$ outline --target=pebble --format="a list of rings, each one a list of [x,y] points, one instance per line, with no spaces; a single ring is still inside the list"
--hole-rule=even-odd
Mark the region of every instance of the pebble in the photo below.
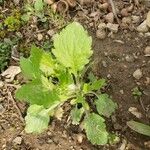
[[[102,10],[107,10],[109,6],[109,4],[108,3],[104,3],[97,6]]]
[[[140,119],[142,116],[142,115],[138,110],[136,107],[130,107],[128,110],[128,111],[138,118]]]
[[[102,61],[103,68],[104,66],[106,69],[107,65],[106,61]]]
[[[14,144],[20,145],[22,142],[22,137],[17,137],[13,140]]]
[[[146,23],[149,28],[150,28],[150,10],[147,15]]]
[[[98,29],[96,32],[96,37],[100,39],[105,39],[106,37],[106,31],[104,29],[100,30],[102,29]]]
[[[4,85],[4,84],[1,80],[0,82],[0,87],[1,89]]]
[[[115,33],[119,32],[118,31],[118,29],[119,25],[117,24],[107,23],[107,28],[111,31]]]
[[[121,11],[121,15],[124,17],[126,17],[130,14],[128,14],[128,10],[125,8],[124,7]]]
[[[132,19],[130,18],[132,17],[123,17],[122,19],[122,23],[130,25],[128,24],[131,24]]]
[[[124,92],[123,90],[122,90],[119,91],[123,96]]]
[[[55,31],[53,30],[48,30],[47,34],[52,37],[55,33]]]
[[[83,134],[79,134],[78,133],[77,138],[78,143],[82,143],[84,136]]]
[[[43,36],[40,32],[37,36],[38,41],[41,41],[43,38]]]
[[[115,22],[114,21],[114,15],[111,11],[110,13],[108,13],[105,17],[106,22],[111,23]]]
[[[98,29],[102,30],[106,28],[106,24],[105,23],[101,23],[98,25]]]
[[[0,105],[0,114],[4,112],[5,110],[5,109],[1,103]]]
[[[135,15],[131,16],[132,22],[133,23],[135,24],[140,22],[140,17],[138,16],[133,16]]]
[[[148,32],[148,28],[146,22],[146,20],[144,21],[137,27],[137,31],[140,32],[144,32],[142,33]]]
[[[20,1],[21,0],[13,0],[14,4],[18,5]]]
[[[142,73],[141,69],[138,69],[133,73],[133,77],[138,80],[143,76]]]
[[[134,57],[130,55],[127,55],[125,58],[126,61],[129,62],[134,62]]]
[[[144,53],[146,56],[150,56],[150,46],[147,46],[144,51]]]

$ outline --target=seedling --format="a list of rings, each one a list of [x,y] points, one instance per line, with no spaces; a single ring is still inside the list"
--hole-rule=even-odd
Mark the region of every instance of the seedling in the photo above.
[[[73,107],[70,113],[71,118],[73,124],[78,125],[82,122],[88,139],[94,144],[103,145],[107,143],[111,138],[111,142],[117,139],[106,131],[106,126],[104,117],[110,117],[115,110],[117,106],[111,99],[107,94],[101,94],[100,89],[107,85],[105,79],[97,79],[93,74],[89,74],[87,83],[83,79],[85,71],[85,67],[89,62],[93,52],[91,51],[92,40],[84,29],[79,23],[74,22],[70,24],[58,34],[54,36],[54,48],[52,49],[52,53],[46,52],[41,49],[34,46],[31,49],[31,56],[28,58],[21,58],[20,63],[21,68],[23,73],[30,81],[17,90],[16,95],[17,99],[25,101],[29,103],[30,105],[27,111],[27,115],[25,118],[26,125],[24,130],[28,133],[40,133],[48,128],[48,124],[50,120],[50,117],[54,115],[55,111],[57,111],[64,102],[68,101]],[[96,108],[97,113],[92,108],[90,104],[91,102]]]
[[[142,96],[142,92],[140,91],[138,87],[136,87],[132,89],[132,94],[134,97],[136,99]]]
[[[46,17],[44,15],[44,5],[45,5],[43,1],[44,0],[36,0],[33,4],[29,4],[29,3],[25,5],[25,9],[24,10],[25,12],[23,16],[22,15],[22,20],[26,22],[28,22],[31,16],[37,16],[42,22],[46,22]]]

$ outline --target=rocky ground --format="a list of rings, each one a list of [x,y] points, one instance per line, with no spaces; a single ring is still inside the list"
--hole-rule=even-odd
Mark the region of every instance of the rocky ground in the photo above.
[[[134,132],[126,126],[126,122],[132,119],[146,124],[150,124],[150,10],[150,0],[117,0],[113,1],[107,0],[81,0],[77,1],[73,0],[60,1],[45,0],[49,5],[45,7],[44,16],[47,22],[42,22],[40,18],[34,14],[32,14],[29,21],[25,23],[21,21],[17,28],[13,29],[4,23],[6,18],[12,15],[13,10],[17,11],[21,16],[27,13],[23,8],[27,1],[16,0],[12,1],[7,1],[1,2],[0,13],[0,22],[4,26],[0,27],[0,42],[8,41],[7,39],[13,41],[11,45],[9,63],[1,72],[0,89],[0,149],[7,150],[63,150],[109,150],[113,149],[126,150],[146,150],[150,149],[150,139],[147,137]],[[94,64],[93,71],[96,76],[106,78],[108,82],[107,91],[117,103],[119,107],[115,114],[111,118],[107,120],[107,123],[109,130],[119,135],[120,140],[116,145],[96,146],[91,145],[86,138],[85,134],[78,126],[74,126],[66,121],[68,116],[67,112],[71,107],[66,103],[64,106],[65,113],[61,121],[54,118],[49,127],[49,129],[40,135],[32,135],[24,133],[24,117],[26,113],[27,104],[16,101],[14,97],[15,90],[24,82],[19,68],[11,68],[10,77],[3,72],[10,66],[18,66],[20,56],[25,56],[26,58],[29,54],[29,47],[34,43],[48,51],[52,46],[52,36],[69,22],[73,20],[80,22],[89,32],[89,33],[93,38],[93,47],[94,55],[93,60]],[[136,90],[141,93],[140,96],[132,93]],[[52,12],[56,10],[56,14]]]

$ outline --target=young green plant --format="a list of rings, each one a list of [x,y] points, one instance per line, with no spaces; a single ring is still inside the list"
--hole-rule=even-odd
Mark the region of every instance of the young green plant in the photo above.
[[[97,79],[91,72],[88,77],[88,83],[83,80],[85,69],[85,67],[89,62],[93,52],[91,49],[92,39],[78,22],[73,22],[65,28],[58,34],[54,36],[54,48],[52,49],[52,53],[46,52],[41,49],[34,46],[31,49],[31,56],[28,58],[21,58],[20,63],[23,75],[29,79],[29,81],[16,91],[16,97],[17,99],[25,101],[29,103],[30,105],[27,111],[27,115],[25,118],[26,123],[25,130],[28,133],[40,133],[48,128],[48,124],[51,116],[53,116],[56,110],[66,101],[70,102],[73,107],[70,113],[73,124],[77,125],[82,122],[88,139],[94,144],[103,145],[107,143],[112,136],[107,131],[104,117],[110,117],[115,110],[117,106],[111,99],[107,94],[102,94],[99,90],[106,85],[105,79]],[[96,107],[97,113],[92,109],[91,104]]]

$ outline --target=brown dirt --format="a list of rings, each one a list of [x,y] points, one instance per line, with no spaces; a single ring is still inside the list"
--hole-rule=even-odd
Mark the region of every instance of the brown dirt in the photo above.
[[[52,124],[47,131],[40,135],[32,135],[24,133],[23,128],[24,128],[24,124],[21,120],[20,116],[17,109],[15,107],[13,99],[11,97],[10,93],[14,94],[15,88],[7,86],[1,88],[0,95],[0,101],[5,110],[0,116],[0,149],[5,150],[106,150],[117,149],[125,143],[126,149],[133,150],[145,150],[149,148],[144,145],[145,142],[149,141],[148,137],[141,135],[130,130],[126,125],[126,121],[133,119],[148,124],[150,123],[150,119],[148,115],[150,111],[149,109],[150,99],[150,85],[145,83],[146,77],[150,77],[150,64],[149,57],[145,57],[143,53],[144,49],[150,41],[149,39],[139,37],[137,33],[126,33],[120,32],[115,35],[114,39],[110,38],[106,38],[105,40],[99,40],[93,37],[94,61],[94,65],[93,72],[99,77],[107,78],[108,86],[106,90],[118,104],[118,109],[111,119],[107,120],[108,128],[118,134],[121,139],[119,143],[114,146],[110,146],[108,145],[104,147],[93,146],[88,142],[80,128],[75,126],[70,125],[70,123],[66,123],[66,119],[59,121],[55,119],[52,122]],[[137,86],[138,86],[142,92],[141,100],[144,107],[145,111],[143,109],[141,105],[138,100],[135,100],[132,94],[132,89]],[[136,107],[142,114],[142,118],[138,119],[134,116],[128,111],[129,107]],[[141,69],[143,73],[143,77],[138,81],[135,80],[132,75],[137,68]],[[25,104],[19,103],[21,102],[16,102],[17,106],[19,107],[22,114],[25,115]],[[131,55],[135,57],[133,62],[127,62],[125,59],[126,55]],[[80,133],[83,137],[83,141],[80,145],[76,138]],[[14,139],[19,136],[22,139],[21,144],[15,144]],[[102,65],[102,61],[107,62],[105,67]],[[122,40],[124,43],[117,42],[114,40]],[[123,89],[123,93],[121,92]]]

